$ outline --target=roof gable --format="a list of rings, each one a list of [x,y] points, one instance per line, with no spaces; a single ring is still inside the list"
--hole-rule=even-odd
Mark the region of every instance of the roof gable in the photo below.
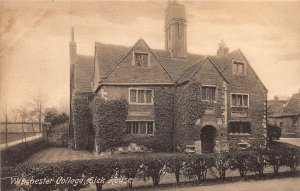
[[[268,101],[268,111],[271,117],[272,116],[277,116],[281,114],[284,108],[286,101],[280,100],[270,100],[272,101]]]
[[[183,83],[190,80],[195,74],[199,69],[201,69],[204,64],[209,63],[217,72],[227,83],[228,81],[226,79],[209,57],[204,57],[204,58],[195,64],[188,68],[184,70],[184,71],[179,80],[179,83]]]
[[[235,56],[237,54],[238,50],[234,50],[236,51],[233,51],[226,55],[220,56],[210,56],[210,58],[212,61],[216,66],[219,70],[221,72],[223,72],[225,68],[229,65],[231,61]]]
[[[123,55],[121,59],[115,64],[102,80],[103,83],[174,83],[172,78],[164,67],[157,58],[156,56],[151,50],[144,40],[140,39],[127,53]],[[147,54],[148,67],[141,67],[135,66],[135,53],[143,53]]]
[[[287,104],[286,106],[283,110],[281,114],[281,115],[285,116],[286,115],[299,115],[300,113],[300,93],[296,93],[298,94],[293,94],[292,98],[290,100]]]
[[[266,88],[259,77],[258,76],[255,71],[251,66],[249,62],[240,49],[238,49],[232,56],[224,66],[224,67],[221,71],[222,73],[230,83],[234,86],[240,87],[242,86],[246,86],[247,84],[256,83],[260,84],[264,92],[268,91],[267,90]],[[235,61],[243,62],[247,65],[245,65],[246,74],[242,76],[235,75],[231,74],[233,73],[233,62]]]

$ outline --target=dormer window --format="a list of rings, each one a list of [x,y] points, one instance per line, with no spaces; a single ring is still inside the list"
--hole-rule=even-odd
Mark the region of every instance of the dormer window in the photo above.
[[[244,75],[245,75],[245,63],[241,62],[235,61],[233,63],[233,74]]]
[[[134,65],[138,67],[149,67],[149,54],[145,53],[141,53],[135,52],[134,55]]]

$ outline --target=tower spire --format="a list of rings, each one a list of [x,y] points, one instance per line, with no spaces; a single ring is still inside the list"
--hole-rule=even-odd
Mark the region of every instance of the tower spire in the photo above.
[[[74,27],[72,27],[71,30],[71,42],[74,42]]]

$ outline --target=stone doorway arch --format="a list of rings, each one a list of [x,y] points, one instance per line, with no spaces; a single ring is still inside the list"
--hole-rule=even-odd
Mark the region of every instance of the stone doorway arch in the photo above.
[[[201,128],[201,133],[200,137],[201,141],[201,152],[204,153],[210,153],[214,152],[215,142],[217,131],[215,127],[211,125],[207,125]]]

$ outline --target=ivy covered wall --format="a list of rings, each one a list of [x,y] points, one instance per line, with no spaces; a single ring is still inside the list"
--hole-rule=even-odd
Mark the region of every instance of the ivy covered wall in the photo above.
[[[73,117],[74,139],[74,147],[75,149],[84,150],[93,150],[94,142],[94,133],[92,121],[92,114],[89,105],[89,97],[93,95],[87,94],[81,94],[83,95],[79,95],[73,96],[72,103]]]
[[[124,134],[122,141],[124,146],[126,146],[131,143],[135,143],[139,145],[143,145],[150,149],[161,151],[168,151],[172,150],[173,142],[173,128],[172,124],[173,118],[173,104],[174,86],[166,85],[164,86],[106,86],[102,87],[102,96],[108,100],[125,99],[128,103],[129,92],[129,88],[138,88],[153,89],[154,93],[153,99],[154,103],[153,105],[147,105],[129,104],[128,109],[129,113],[126,114],[130,115],[130,112],[149,112],[149,116],[146,117],[153,119],[155,123],[155,130],[154,135],[128,135]],[[136,121],[137,120],[143,121],[145,116],[134,116]]]
[[[176,141],[179,147],[183,148],[187,145],[194,144],[194,140],[199,140],[200,136],[200,129],[195,127],[196,120],[202,117],[204,113],[206,105],[202,102],[201,97],[201,84],[197,83],[189,83],[187,84],[178,86],[176,92],[176,97],[175,101],[176,109],[176,131],[175,129],[176,135]]]
[[[110,100],[106,100],[102,98],[98,94],[94,99],[91,105],[92,112],[93,116],[93,121],[95,136],[95,152],[101,152],[111,148],[122,146],[125,144],[123,139],[125,135],[126,121],[127,114],[128,110],[128,102],[124,99]]]

